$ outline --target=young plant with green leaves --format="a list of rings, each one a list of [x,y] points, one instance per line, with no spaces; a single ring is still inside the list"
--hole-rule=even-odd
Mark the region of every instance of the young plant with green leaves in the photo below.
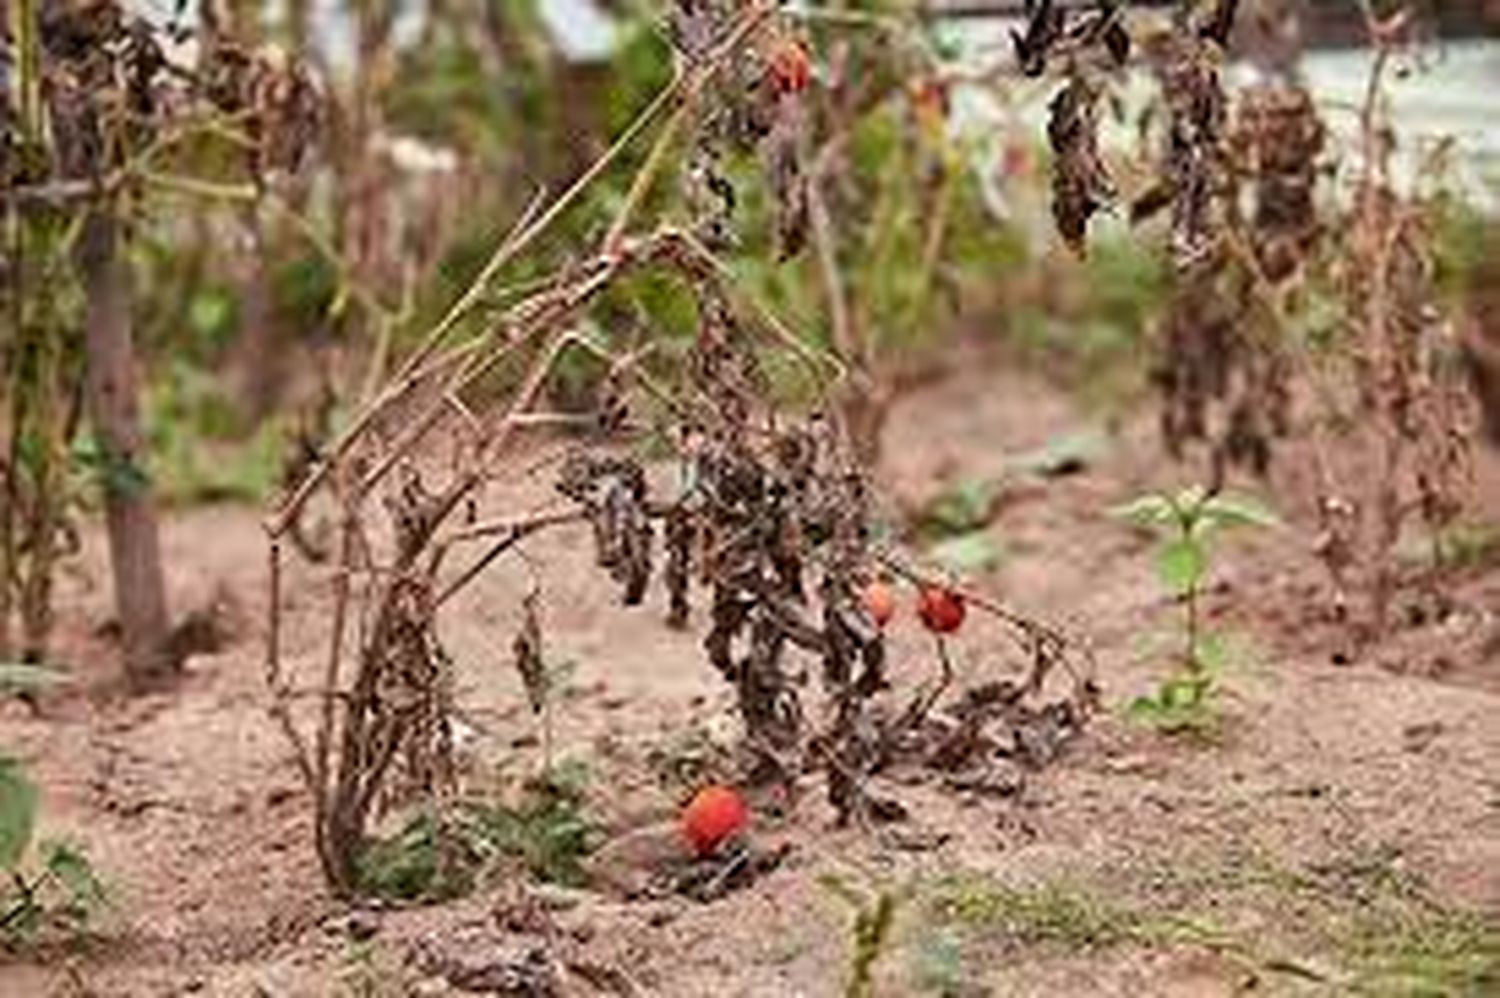
[[[1155,558],[1158,578],[1183,609],[1180,642],[1174,657],[1177,667],[1152,694],[1136,698],[1129,706],[1129,715],[1163,731],[1208,733],[1216,727],[1219,717],[1217,708],[1218,678],[1226,659],[1223,635],[1204,627],[1202,600],[1211,568],[1212,540],[1226,528],[1277,525],[1275,515],[1249,498],[1227,496],[1194,484],[1174,493],[1152,493],[1139,498],[1115,510],[1117,516],[1156,533],[1162,539]]]
[[[413,813],[393,835],[372,840],[359,857],[360,890],[375,897],[407,901],[438,901],[466,895],[488,874],[501,870],[521,869],[538,880],[575,886],[585,881],[582,861],[597,845],[598,826],[586,811],[584,794],[587,772],[576,763],[562,763],[540,780],[528,782],[514,801],[465,800],[450,808],[424,807]]]
[[[84,853],[74,845],[58,840],[43,839],[32,849],[39,799],[39,793],[18,759],[0,753],[0,867],[6,882],[0,886],[0,947],[14,950],[34,942],[45,930],[61,931],[66,939],[82,935],[106,899],[105,889]]]

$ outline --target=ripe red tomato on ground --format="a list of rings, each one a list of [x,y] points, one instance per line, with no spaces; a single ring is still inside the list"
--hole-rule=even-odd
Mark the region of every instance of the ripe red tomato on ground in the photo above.
[[[961,596],[948,588],[930,586],[924,588],[919,595],[918,614],[923,624],[930,630],[938,634],[949,634],[957,631],[965,620],[966,610],[964,602]]]
[[[749,809],[740,794],[732,788],[720,785],[710,785],[699,790],[681,812],[681,828],[684,838],[698,856],[710,855],[726,842],[743,832],[749,823]]]
[[[812,64],[807,50],[802,43],[794,39],[786,39],[776,44],[769,55],[768,68],[771,81],[778,92],[784,94],[802,93],[810,85],[812,74]]]
[[[865,607],[878,626],[883,627],[893,618],[896,608],[895,598],[890,587],[882,581],[874,580],[865,588],[863,596]]]

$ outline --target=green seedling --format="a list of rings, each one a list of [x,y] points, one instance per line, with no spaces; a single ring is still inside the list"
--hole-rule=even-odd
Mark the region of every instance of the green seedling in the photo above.
[[[582,862],[595,845],[596,825],[586,812],[582,793],[590,776],[580,762],[562,762],[539,779],[528,784],[515,802],[469,800],[441,810],[431,807],[419,809],[393,834],[371,840],[362,852],[358,866],[360,890],[371,896],[402,901],[443,901],[471,893],[486,873],[511,865],[542,881],[578,886],[586,880]]]
[[[966,535],[983,529],[994,517],[1002,492],[1001,482],[979,478],[964,478],[954,483],[926,503],[917,515],[917,526],[920,533],[935,540]]]
[[[1225,661],[1224,635],[1206,629],[1202,619],[1202,597],[1211,568],[1212,539],[1225,528],[1278,525],[1275,516],[1252,500],[1225,496],[1198,486],[1190,486],[1174,494],[1160,493],[1143,496],[1115,510],[1117,516],[1157,533],[1161,540],[1156,559],[1157,577],[1183,608],[1181,631],[1174,656],[1177,668],[1151,694],[1136,698],[1127,709],[1130,717],[1168,733],[1211,733],[1218,725],[1219,676]]]
[[[106,899],[106,892],[85,854],[76,846],[57,840],[42,840],[32,849],[39,799],[38,791],[17,759],[0,755],[0,867],[7,882],[0,886],[0,943],[11,950],[29,945],[45,930],[59,930],[75,940],[85,934],[91,921]]]
[[[895,889],[879,884],[867,890],[860,889],[835,872],[819,876],[819,884],[831,895],[850,907],[855,917],[850,929],[849,966],[844,993],[845,998],[870,998],[874,993],[874,967],[889,946],[897,911],[911,896],[911,888]]]

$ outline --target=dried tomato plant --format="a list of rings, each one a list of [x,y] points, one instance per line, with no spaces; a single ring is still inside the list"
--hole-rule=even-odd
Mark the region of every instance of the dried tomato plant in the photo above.
[[[792,782],[809,768],[827,773],[830,800],[843,821],[876,812],[865,780],[900,754],[927,744],[927,711],[883,717],[874,697],[889,686],[883,637],[857,594],[892,553],[874,546],[869,485],[830,394],[850,375],[842,360],[807,343],[735,282],[714,248],[734,238],[733,188],[714,168],[727,143],[750,144],[761,151],[766,184],[776,199],[783,252],[796,251],[805,185],[798,144],[786,141],[806,82],[786,46],[799,45],[772,5],[679,0],[672,21],[679,72],[607,153],[557,198],[528,212],[464,294],[271,514],[267,676],[274,707],[314,802],[316,847],[329,883],[342,894],[358,891],[358,857],[378,816],[413,797],[441,804],[455,789],[451,724],[455,664],[443,647],[439,622],[451,599],[538,530],[589,526],[599,568],[618,589],[624,606],[640,605],[654,579],[666,588],[669,625],[689,626],[703,603],[705,657],[734,688],[744,728],[748,778]],[[1021,759],[1040,764],[1075,733],[1092,710],[1094,691],[1086,654],[1063,634],[975,595],[972,601],[1015,633],[1032,669],[1026,681],[981,693],[953,723],[969,750],[950,749],[950,764],[967,760],[1005,722],[1017,733],[1006,743]],[[495,289],[497,276],[657,121],[664,118],[614,221],[596,247],[509,296]],[[690,349],[673,355],[648,338],[624,347],[582,331],[590,309],[623,280],[646,273],[669,277],[693,299],[699,328]],[[535,465],[557,468],[557,506],[483,519],[478,512],[490,486],[514,476],[520,455],[551,450]],[[289,573],[320,579],[327,644],[315,655],[282,648]],[[545,388],[560,360],[574,351],[593,355],[605,369],[590,415],[545,412]],[[806,414],[780,413],[770,402],[762,361],[773,352],[801,364],[824,391]],[[542,699],[545,603],[533,587],[511,647],[533,706]],[[302,557],[293,535],[300,512],[314,495],[327,495],[337,509],[337,549],[325,566]],[[681,181],[692,217],[676,224],[642,221],[642,204],[673,161],[670,147],[686,137]],[[821,662],[823,716],[810,718],[799,654]],[[1059,661],[1077,678],[1058,706],[1032,707]],[[666,440],[672,458],[648,462],[637,443]],[[560,424],[582,432],[561,440],[547,429]]]
[[[1436,304],[1431,206],[1416,187],[1401,191],[1393,177],[1391,158],[1397,144],[1384,103],[1385,77],[1412,27],[1409,13],[1402,11],[1383,21],[1370,17],[1369,31],[1376,54],[1360,116],[1359,158],[1348,215],[1340,220],[1342,252],[1332,260],[1330,278],[1344,312],[1337,339],[1351,368],[1356,393],[1354,419],[1342,421],[1337,433],[1356,440],[1375,459],[1367,466],[1341,476],[1322,448],[1325,488],[1321,501],[1325,529],[1318,548],[1334,583],[1337,611],[1352,625],[1355,638],[1366,642],[1381,637],[1391,624],[1391,605],[1401,578],[1395,548],[1409,522],[1419,521],[1438,544],[1442,532],[1463,510],[1471,482],[1470,451],[1472,402],[1463,382],[1456,329]],[[1348,589],[1356,586],[1366,599],[1365,613],[1349,613]]]
[[[1216,485],[1236,466],[1266,475],[1275,441],[1292,433],[1299,387],[1312,402],[1301,427],[1309,429],[1321,486],[1319,554],[1333,582],[1335,613],[1364,641],[1384,633],[1399,575],[1394,549],[1407,523],[1417,518],[1435,537],[1459,515],[1468,478],[1468,411],[1457,368],[1453,329],[1435,306],[1429,206],[1419,193],[1399,190],[1390,170],[1395,138],[1383,110],[1383,79],[1410,23],[1406,14],[1369,25],[1377,56],[1361,115],[1357,159],[1347,200],[1318,195],[1327,134],[1306,88],[1283,79],[1256,84],[1231,103],[1222,88],[1213,31],[1182,29],[1192,23],[1185,11],[1177,28],[1150,46],[1166,109],[1166,141],[1157,183],[1136,201],[1132,214],[1138,221],[1169,207],[1174,289],[1161,325],[1161,352],[1155,374],[1162,396],[1162,430],[1170,450],[1181,455],[1193,442],[1206,444]],[[1340,313],[1332,329],[1320,328],[1319,308]],[[1353,467],[1334,453],[1378,455]],[[1368,603],[1363,613],[1350,612],[1355,591]],[[1340,241],[1323,238],[1329,228],[1344,234]]]

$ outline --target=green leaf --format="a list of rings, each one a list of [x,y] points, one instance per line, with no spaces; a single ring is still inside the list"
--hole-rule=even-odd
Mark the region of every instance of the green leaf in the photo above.
[[[41,844],[42,861],[44,866],[63,886],[70,906],[80,913],[87,913],[100,906],[106,898],[106,889],[87,857],[80,849],[68,842],[48,839]]]
[[[1144,526],[1165,525],[1175,523],[1177,518],[1176,508],[1171,498],[1160,494],[1149,494],[1122,505],[1114,507],[1111,511],[1111,516]]]
[[[965,479],[939,495],[927,504],[920,517],[922,529],[928,533],[942,536],[962,534],[974,531],[988,523],[993,515],[995,505],[1000,493],[1000,486],[996,482],[980,479]]]
[[[1159,703],[1167,710],[1173,712],[1193,709],[1202,704],[1209,687],[1207,678],[1180,674],[1163,681],[1158,692]]]
[[[1106,441],[1102,434],[1093,430],[1084,430],[1059,436],[1038,449],[1021,455],[1012,462],[1017,471],[1048,477],[1055,477],[1082,471],[1103,454],[1106,448]]]
[[[1179,537],[1166,542],[1158,552],[1157,569],[1160,579],[1175,596],[1184,596],[1199,584],[1207,568],[1207,554],[1202,544],[1198,539],[1190,537]]]
[[[945,569],[962,574],[981,574],[994,568],[1002,561],[1003,553],[998,544],[983,531],[976,531],[937,543],[928,549],[928,556]]]
[[[1282,523],[1272,511],[1252,498],[1219,495],[1206,499],[1199,511],[1200,518],[1227,527],[1239,526],[1278,527]]]
[[[38,799],[37,789],[25,773],[19,761],[10,757],[0,756],[0,867],[10,870],[16,867],[29,846],[34,828]]]
[[[1196,519],[1196,515],[1209,496],[1209,492],[1204,486],[1195,483],[1187,486],[1180,490],[1171,500],[1174,505],[1176,513],[1189,519]]]
[[[1200,670],[1209,675],[1215,675],[1221,672],[1231,659],[1231,649],[1229,643],[1222,634],[1207,632],[1199,634],[1196,656]]]
[[[151,477],[145,468],[130,457],[106,446],[94,436],[80,438],[73,448],[74,463],[95,482],[105,493],[126,496],[139,496],[149,491],[152,484]]]
[[[211,347],[216,347],[226,343],[232,334],[236,318],[235,300],[223,288],[207,287],[194,294],[188,307],[187,324],[201,344]]]
[[[1142,695],[1132,699],[1125,712],[1129,718],[1140,721],[1153,721],[1161,716],[1163,709],[1162,705],[1154,696]]]
[[[26,663],[8,663],[0,663],[0,694],[11,694],[37,691],[66,681],[67,677],[54,669],[39,665]]]

